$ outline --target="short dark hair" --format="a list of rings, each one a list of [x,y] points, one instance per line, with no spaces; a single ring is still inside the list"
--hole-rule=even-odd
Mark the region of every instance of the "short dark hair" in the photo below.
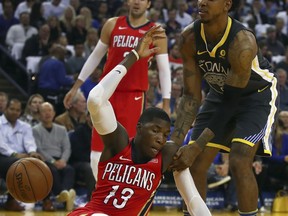
[[[8,100],[6,108],[8,108],[11,104],[12,102],[19,103],[20,103],[21,107],[22,110],[22,104],[20,100],[16,98],[12,98]]]
[[[229,11],[232,12],[230,11],[234,11],[238,9],[240,4],[241,0],[232,0],[232,5]]]
[[[156,118],[157,118],[161,119],[170,123],[171,122],[170,118],[167,113],[163,110],[159,108],[155,107],[151,107],[146,109],[145,109],[140,117],[138,122],[145,124],[146,123],[151,122]]]

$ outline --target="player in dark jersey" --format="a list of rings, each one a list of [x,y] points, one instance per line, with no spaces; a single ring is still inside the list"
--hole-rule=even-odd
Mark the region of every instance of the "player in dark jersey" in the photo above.
[[[73,97],[82,84],[96,68],[107,51],[107,60],[104,68],[102,77],[115,67],[119,62],[123,60],[130,51],[137,46],[138,41],[155,23],[149,21],[146,16],[146,12],[150,5],[152,0],[128,0],[129,12],[128,16],[113,17],[107,20],[102,29],[100,38],[94,50],[88,58],[79,75],[77,80],[65,97],[64,102],[65,107],[69,108]],[[135,126],[145,106],[145,93],[148,89],[148,68],[150,56],[148,56],[135,63],[129,70],[129,72],[123,79],[110,99],[112,105],[118,121],[126,128],[130,137],[135,135],[136,131]],[[169,108],[171,88],[171,72],[169,67],[167,38],[166,37],[156,42],[160,49],[154,53],[159,71],[159,75],[161,90],[163,101],[163,109],[169,113]],[[91,165],[95,179],[97,175],[97,167],[100,156],[103,149],[103,144],[100,137],[93,128],[92,134],[91,149]]]
[[[253,159],[257,151],[262,155],[271,155],[271,149],[270,136],[274,121],[274,116],[277,109],[275,105],[277,96],[276,79],[271,72],[270,64],[261,56],[254,34],[237,21],[228,16],[228,12],[240,2],[236,0],[199,0],[198,3],[200,19],[185,28],[181,36],[180,48],[184,64],[184,93],[180,103],[175,128],[171,139],[180,145],[191,125],[195,121],[190,145],[180,148],[171,167],[172,169],[179,170],[189,167],[198,189],[204,200],[206,195],[206,172],[219,150],[230,152],[230,169],[237,185],[238,206],[240,215],[257,215],[258,188],[252,169]],[[203,105],[199,110],[201,98],[201,82],[203,77],[211,87]]]
[[[140,215],[147,215],[152,203],[154,195],[162,180],[162,175],[167,169],[174,155],[178,148],[173,142],[165,144],[170,131],[170,119],[167,113],[161,109],[157,108],[150,108],[144,111],[139,119],[136,127],[137,131],[135,137],[130,140],[126,130],[116,119],[112,106],[108,100],[111,96],[122,79],[126,75],[127,71],[139,58],[143,58],[157,51],[158,47],[149,49],[151,42],[165,37],[164,30],[160,26],[154,27],[146,33],[135,49],[128,53],[127,57],[104,77],[97,86],[92,89],[88,98],[88,106],[94,127],[101,136],[105,146],[100,159],[97,185],[90,202],[82,208],[77,209],[68,215],[70,216],[89,215]],[[176,185],[178,189],[188,206],[191,214],[196,215],[211,215],[207,207],[197,191],[187,168],[184,172],[174,172]]]

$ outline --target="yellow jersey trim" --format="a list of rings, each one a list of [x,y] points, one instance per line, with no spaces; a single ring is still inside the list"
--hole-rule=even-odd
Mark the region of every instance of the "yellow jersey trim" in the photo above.
[[[232,20],[229,16],[228,19],[228,21],[225,32],[223,36],[216,46],[213,48],[211,52],[210,52],[208,48],[206,39],[204,30],[204,26],[202,22],[201,24],[201,28],[200,33],[202,38],[204,42],[206,47],[206,51],[209,53],[210,57],[214,57],[215,59],[216,52],[218,48],[222,46],[225,42],[227,38],[231,28],[232,24]]]

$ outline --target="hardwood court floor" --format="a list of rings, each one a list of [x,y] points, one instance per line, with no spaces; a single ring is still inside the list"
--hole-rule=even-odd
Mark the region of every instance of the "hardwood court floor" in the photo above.
[[[34,211],[16,212],[11,212],[1,211],[0,209],[0,216],[66,216],[67,212],[62,211],[58,211],[53,213],[49,212]],[[171,210],[167,211],[163,210],[154,210],[150,212],[149,216],[180,216],[184,215],[182,213],[177,211],[178,210]],[[218,212],[212,212],[212,215],[215,216],[238,216],[237,212],[233,213],[227,212],[220,212],[216,211]],[[288,214],[286,213],[260,213],[257,215],[262,216],[287,216]]]

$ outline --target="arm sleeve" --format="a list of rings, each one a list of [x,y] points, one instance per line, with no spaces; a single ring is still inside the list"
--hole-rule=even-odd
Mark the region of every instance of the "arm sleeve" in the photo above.
[[[95,48],[88,58],[83,67],[78,77],[78,79],[82,80],[84,82],[92,73],[99,64],[101,60],[107,51],[108,49],[108,45],[99,40]]]
[[[169,65],[168,54],[158,54],[160,55],[156,55],[156,59],[159,72],[159,76],[160,84],[161,88],[162,98],[170,99],[171,95],[171,73]]]
[[[179,172],[178,171],[174,171],[173,173],[175,181],[177,188],[185,202],[190,215],[195,216],[205,215],[206,216],[211,216],[211,214],[208,208],[203,200],[200,195],[195,185],[192,177],[190,173],[189,168]]]
[[[122,65],[117,65],[114,69],[107,74],[89,93],[87,104],[88,105],[88,109],[90,113],[93,125],[97,132],[101,135],[109,134],[114,131],[117,127],[117,122],[112,106],[108,100],[114,92],[119,83],[125,75],[127,73],[127,69]]]
[[[214,135],[218,134],[224,127],[232,117],[236,110],[241,97],[242,91],[243,93],[243,88],[239,88],[231,86],[225,84],[224,86],[224,90],[222,102],[220,104],[209,123],[208,128],[212,131],[213,131]]]

